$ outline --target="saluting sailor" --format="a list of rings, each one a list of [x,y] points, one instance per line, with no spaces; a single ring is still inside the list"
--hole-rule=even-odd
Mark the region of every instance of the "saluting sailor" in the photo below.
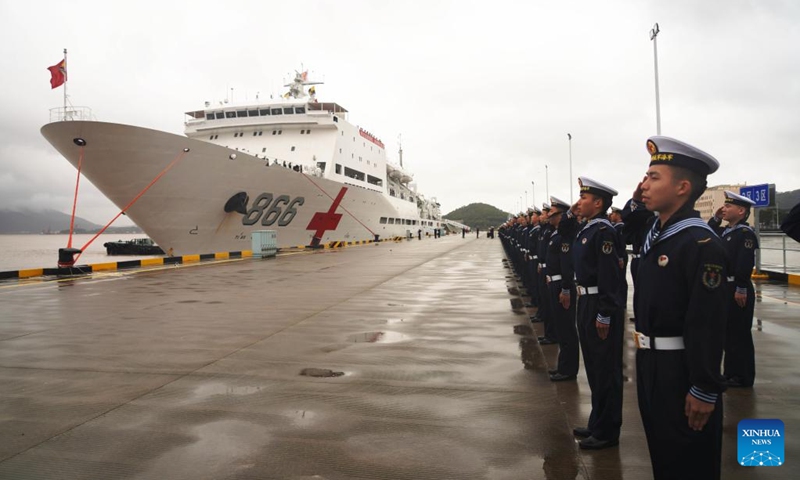
[[[645,209],[660,214],[639,225],[646,233],[635,286],[637,293],[634,306],[638,331],[634,335],[637,346],[637,389],[640,412],[646,435],[655,479],[720,479],[722,432],[722,393],[724,386],[720,371],[728,296],[725,280],[727,276],[727,263],[722,242],[694,209],[695,202],[705,191],[707,175],[716,171],[720,165],[712,156],[686,143],[665,136],[655,136],[646,141],[651,161],[647,174],[634,193],[635,210]],[[625,225],[632,227],[630,216]]]
[[[759,248],[758,241],[754,231],[746,221],[755,202],[748,198],[730,191],[725,191],[725,203],[707,223],[722,237],[728,260],[728,275],[729,295],[728,318],[724,349],[724,376],[729,387],[753,387],[755,375],[755,353],[752,334],[752,329],[755,299],[755,292],[751,277],[755,260],[755,250]],[[724,229],[720,223],[724,220],[729,223]]]
[[[530,212],[530,223],[531,227],[528,232],[528,251],[526,267],[527,276],[529,283],[527,283],[529,295],[531,299],[530,304],[525,306],[539,307],[538,276],[537,272],[538,270],[538,235],[540,230],[539,219],[539,215],[541,211],[535,207]],[[530,321],[538,321],[538,310],[536,314],[530,317]]]
[[[541,227],[539,232],[538,241],[537,252],[539,264],[538,273],[539,283],[538,287],[539,291],[539,308],[537,313],[540,320],[544,322],[544,335],[537,338],[539,343],[545,345],[553,344],[557,343],[557,334],[554,327],[552,310],[549,297],[549,292],[546,280],[547,270],[547,254],[550,237],[554,229],[550,224],[548,218],[552,207],[546,202],[542,204],[542,214],[540,217],[540,223]]]
[[[587,427],[577,427],[572,432],[577,436],[585,437],[578,445],[584,449],[601,449],[617,445],[622,421],[622,347],[624,330],[622,310],[621,285],[623,272],[618,254],[622,242],[605,214],[618,191],[586,177],[579,177],[580,198],[576,204],[577,213],[587,221],[577,232],[572,248],[577,296],[577,325],[587,378],[591,390],[592,408]]]
[[[574,273],[571,248],[573,238],[569,232],[562,235],[559,225],[570,206],[566,201],[550,196],[551,209],[549,217],[550,224],[554,229],[549,241],[547,260],[547,281],[550,293],[550,302],[556,334],[558,338],[559,349],[556,368],[549,371],[551,381],[566,381],[576,379],[579,367],[579,346],[575,315],[575,302]]]

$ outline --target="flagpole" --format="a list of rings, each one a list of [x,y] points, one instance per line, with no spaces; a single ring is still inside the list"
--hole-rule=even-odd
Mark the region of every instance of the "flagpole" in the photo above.
[[[65,75],[64,84],[64,97],[63,101],[64,105],[64,118],[66,121],[67,113],[67,83],[68,79],[67,66],[67,50],[68,49],[64,48],[64,58],[63,62],[64,68],[64,77]]]

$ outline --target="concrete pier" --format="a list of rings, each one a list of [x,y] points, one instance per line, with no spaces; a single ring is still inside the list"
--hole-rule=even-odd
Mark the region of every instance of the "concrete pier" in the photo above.
[[[0,479],[647,479],[653,477],[637,407],[632,341],[626,337],[624,423],[619,447],[596,452],[580,451],[570,429],[587,423],[590,392],[582,369],[576,382],[551,383],[545,371],[553,365],[558,346],[538,346],[525,310],[512,308],[520,299],[508,291],[517,287],[510,270],[503,268],[504,253],[498,240],[459,236],[284,255],[272,260],[246,260],[33,283],[0,283]],[[757,377],[755,387],[725,393],[724,479],[794,479],[800,475],[800,326],[800,288],[764,282],[756,308]],[[777,418],[786,422],[785,466],[768,468],[741,467],[737,464],[736,425],[742,418]]]

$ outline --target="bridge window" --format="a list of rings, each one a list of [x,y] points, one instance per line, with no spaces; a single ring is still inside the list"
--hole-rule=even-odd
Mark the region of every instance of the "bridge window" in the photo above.
[[[367,175],[367,179],[368,183],[377,186],[381,187],[382,185],[382,179],[369,175]]]
[[[272,108],[271,111],[271,115],[281,115],[282,113],[282,112],[281,108]]]
[[[240,118],[245,117],[247,117],[247,111],[245,110],[240,110],[236,112],[236,116]]]
[[[249,110],[248,112],[248,116],[250,117],[254,117],[259,116],[259,112],[256,108],[255,110]]]
[[[216,112],[215,114],[215,118],[217,119],[221,119],[225,118],[225,113],[223,112]]]
[[[225,117],[228,118],[236,118],[236,112],[231,111],[229,112],[225,112]]]
[[[381,217],[380,219],[380,223],[382,224],[386,224],[387,222],[387,217]]]
[[[298,114],[304,114],[305,112],[305,108],[303,107],[295,107],[295,113]]]
[[[336,164],[335,167],[335,173],[337,174],[341,174],[342,168],[343,167],[339,164]]]
[[[286,114],[292,114],[294,113],[294,109],[291,107],[287,107],[283,108],[283,113]]]
[[[259,112],[261,116],[266,116],[270,115],[270,109],[266,108],[268,109],[260,109]]]
[[[214,113],[210,112],[206,113],[206,120],[214,120],[215,118],[215,117]]]
[[[364,173],[354,169],[348,168],[350,167],[345,167],[345,176],[348,177],[362,181],[366,180],[365,179],[365,175]]]

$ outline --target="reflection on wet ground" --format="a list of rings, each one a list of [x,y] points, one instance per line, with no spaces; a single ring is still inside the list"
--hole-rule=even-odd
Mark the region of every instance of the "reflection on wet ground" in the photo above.
[[[579,452],[570,429],[586,423],[591,406],[584,373],[575,382],[551,383],[546,371],[554,365],[558,346],[537,344],[542,324],[529,325],[525,293],[508,269],[498,241],[455,237],[290,256],[267,262],[243,262],[56,283],[41,282],[0,291],[0,478],[84,479],[89,478],[178,479],[258,478],[295,479],[440,479],[444,478],[519,479],[652,479],[636,402],[633,348],[626,336],[624,421],[620,448],[597,452]],[[736,423],[743,418],[781,418],[788,432],[800,430],[798,327],[799,290],[768,283],[760,284],[754,332],[758,357],[756,388],[726,392],[723,478],[795,478],[792,459],[800,458],[798,442],[787,441],[787,465],[768,472],[736,465]]]

